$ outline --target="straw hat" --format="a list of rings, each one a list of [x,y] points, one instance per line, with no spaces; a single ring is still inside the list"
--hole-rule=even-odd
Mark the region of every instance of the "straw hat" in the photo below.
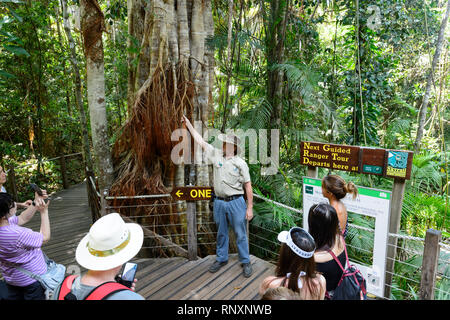
[[[143,231],[140,225],[133,223],[125,223],[118,213],[112,213],[102,217],[93,224],[90,229],[88,234],[80,241],[76,250],[76,260],[79,264],[87,269],[100,271],[105,270],[109,270],[114,268],[120,266],[134,257],[139,251],[143,242]]]

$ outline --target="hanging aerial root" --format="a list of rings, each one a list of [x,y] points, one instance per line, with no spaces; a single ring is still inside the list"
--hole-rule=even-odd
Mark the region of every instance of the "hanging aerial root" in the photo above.
[[[136,94],[135,102],[128,120],[120,130],[120,134],[113,148],[113,156],[116,178],[110,190],[110,196],[130,196],[169,193],[164,183],[169,177],[173,177],[174,166],[171,162],[171,151],[176,142],[171,141],[171,135],[174,130],[181,127],[181,120],[183,113],[188,115],[192,114],[192,102],[194,94],[194,86],[188,78],[183,66],[177,65],[174,73],[173,66],[169,64],[163,68],[158,67],[153,74],[152,78],[146,81]],[[121,213],[128,216],[139,216],[138,222],[155,232],[159,234],[169,234],[184,233],[181,227],[172,225],[180,224],[179,217],[176,213],[176,206],[172,205],[173,200],[169,197],[149,199],[129,199],[112,201],[112,206]],[[122,209],[116,207],[127,207]]]

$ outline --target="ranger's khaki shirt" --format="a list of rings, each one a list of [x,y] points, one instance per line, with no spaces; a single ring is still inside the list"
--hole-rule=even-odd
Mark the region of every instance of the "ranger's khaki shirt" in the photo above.
[[[234,195],[244,194],[243,184],[250,181],[249,169],[247,163],[240,157],[236,156],[226,159],[223,155],[222,150],[216,149],[212,145],[208,145],[206,149],[206,159],[213,165],[214,194],[219,197],[226,197]]]

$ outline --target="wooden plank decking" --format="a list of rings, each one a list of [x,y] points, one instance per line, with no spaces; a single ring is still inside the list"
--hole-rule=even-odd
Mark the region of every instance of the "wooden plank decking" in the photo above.
[[[248,300],[259,299],[258,290],[260,284],[264,278],[273,273],[275,266],[251,255],[251,261],[253,268],[253,275],[249,278],[245,278],[242,273],[242,268],[237,258],[237,255],[230,255],[230,259],[227,265],[223,266],[217,273],[210,273],[208,270],[209,266],[214,262],[215,256],[210,256],[194,261],[189,261],[184,258],[154,259],[147,259],[147,265],[138,272],[137,277],[138,280],[137,291],[147,299],[154,300]]]
[[[190,261],[185,258],[168,258],[134,259],[139,264],[137,276],[137,292],[149,300],[246,300],[259,299],[258,290],[260,284],[266,276],[273,274],[275,266],[256,257],[251,255],[251,261],[253,268],[253,275],[249,278],[245,278],[242,274],[242,268],[236,255],[230,255],[230,259],[227,265],[223,267],[216,273],[209,273],[208,268],[214,261],[215,256],[210,256],[194,261]],[[44,252],[52,259],[65,265],[71,271],[78,268],[82,271],[86,271],[75,262],[75,251],[79,241],[88,231],[92,223],[92,219],[87,202],[86,184],[82,183],[55,194],[49,208],[49,214],[52,234],[51,239],[43,248]],[[39,212],[26,226],[39,232],[40,221]]]

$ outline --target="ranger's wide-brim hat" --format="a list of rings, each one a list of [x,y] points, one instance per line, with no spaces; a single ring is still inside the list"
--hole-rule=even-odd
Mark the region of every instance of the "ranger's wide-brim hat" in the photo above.
[[[240,138],[237,136],[233,134],[220,134],[219,133],[218,138],[220,141],[234,145],[238,147],[238,152],[240,149]]]
[[[134,257],[138,253],[142,246],[144,237],[142,227],[134,223],[125,223],[118,213],[112,213],[102,217],[93,224],[90,229],[88,234],[81,240],[76,250],[76,261],[82,266],[89,270],[96,270],[98,271],[109,270],[122,265]]]

